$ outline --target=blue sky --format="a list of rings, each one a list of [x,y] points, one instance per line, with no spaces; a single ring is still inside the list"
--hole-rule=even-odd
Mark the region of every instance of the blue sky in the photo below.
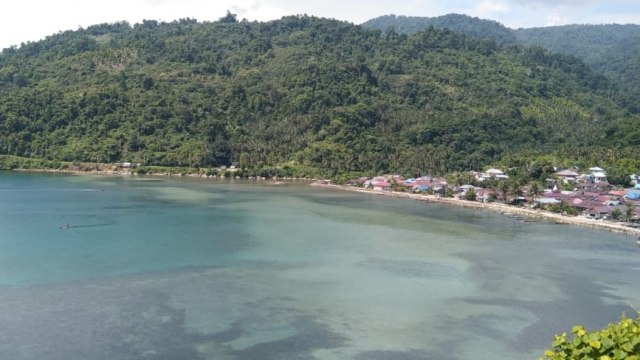
[[[179,18],[189,17],[201,20],[215,20],[224,15],[228,9],[245,19],[262,21],[280,18],[285,15],[304,14],[333,18],[358,23],[374,17],[390,14],[413,16],[436,16],[452,13],[459,13],[498,21],[511,28],[548,26],[571,24],[633,23],[640,24],[640,0],[445,0],[374,0],[366,1],[322,0],[314,1],[290,0],[20,0],[4,2],[0,16],[0,48],[40,39],[59,31],[72,30],[98,23],[126,20],[133,24],[144,19],[169,21]]]

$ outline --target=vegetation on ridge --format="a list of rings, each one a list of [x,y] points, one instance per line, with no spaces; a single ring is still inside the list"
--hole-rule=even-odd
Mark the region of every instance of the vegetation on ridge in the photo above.
[[[611,83],[576,59],[534,47],[502,46],[491,40],[473,38],[446,30],[429,29],[412,35],[371,30],[339,21],[297,16],[265,23],[236,22],[230,13],[222,21],[204,24],[188,18],[166,24],[148,20],[134,26],[124,23],[104,24],[50,36],[46,40],[4,50],[0,56],[0,154],[68,161],[112,162],[129,161],[146,165],[203,167],[234,164],[242,168],[295,168],[299,172],[333,176],[337,174],[393,172],[408,174],[438,174],[479,168],[500,161],[506,165],[535,160],[546,154],[561,154],[564,159],[614,165],[624,160],[625,169],[638,169],[638,152],[632,147],[640,143],[638,119],[610,98]]]
[[[389,15],[376,18],[363,23],[365,27],[385,30],[391,28],[399,32],[410,34],[423,30],[431,26],[441,29],[445,28],[471,36],[492,39],[503,44],[524,44],[540,46],[551,51],[576,57],[615,82],[610,94],[623,106],[635,113],[640,113],[640,25],[573,25],[520,29],[510,29],[497,22],[456,14],[450,14],[437,17],[413,17]]]

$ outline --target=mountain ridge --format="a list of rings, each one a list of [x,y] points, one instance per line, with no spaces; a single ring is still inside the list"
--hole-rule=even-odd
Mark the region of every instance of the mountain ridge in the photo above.
[[[363,27],[385,30],[392,28],[397,31],[409,34],[430,27],[445,28],[471,36],[490,38],[504,44],[516,44],[537,45],[549,50],[567,55],[574,56],[620,85],[620,90],[625,96],[624,105],[635,113],[640,112],[640,25],[630,24],[612,24],[586,25],[576,24],[557,26],[511,29],[495,21],[457,14],[449,14],[436,17],[413,17],[389,15],[372,19],[362,24]]]
[[[148,21],[132,26],[126,23],[102,24],[54,35],[42,41],[3,51],[0,57],[0,154],[69,161],[132,162],[157,165],[202,167],[234,164],[242,168],[288,167],[330,176],[349,173],[401,172],[438,174],[478,168],[507,159],[534,158],[554,153],[564,154],[568,161],[590,161],[592,157],[608,154],[607,162],[634,157],[638,119],[609,99],[610,82],[575,59],[534,47],[501,44],[489,39],[477,39],[445,30],[429,29],[413,35],[371,30],[340,21],[303,16],[293,16],[270,22],[198,22],[190,18],[168,23]]]

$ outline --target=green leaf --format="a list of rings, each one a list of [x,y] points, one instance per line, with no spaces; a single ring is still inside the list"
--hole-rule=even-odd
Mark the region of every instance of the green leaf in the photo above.
[[[557,354],[554,351],[550,350],[546,349],[548,350],[545,350],[544,355],[547,357],[552,357]]]

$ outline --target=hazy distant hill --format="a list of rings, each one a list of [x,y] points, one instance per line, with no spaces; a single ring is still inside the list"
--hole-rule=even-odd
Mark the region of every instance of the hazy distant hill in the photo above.
[[[627,104],[636,112],[640,112],[640,25],[568,25],[564,26],[524,29],[520,29],[513,31],[518,39],[524,43],[538,45],[553,51],[576,56],[595,69],[602,72],[608,77],[622,84],[622,89],[627,92]]]
[[[412,17],[389,15],[376,18],[361,24],[368,28],[376,28],[384,31],[392,27],[399,32],[410,34],[433,26],[437,28],[447,28],[454,31],[477,37],[492,38],[502,44],[522,43],[541,46],[552,51],[577,57],[593,68],[619,84],[618,98],[624,98],[623,102],[627,108],[636,113],[640,112],[640,25],[574,25],[512,30],[495,21],[481,19],[464,15],[451,14],[438,17]]]
[[[282,171],[334,174],[393,171],[415,174],[474,169],[508,158],[516,161],[552,153],[602,164],[634,157],[640,140],[639,121],[609,99],[611,83],[574,58],[534,48],[515,46],[502,47],[491,40],[481,40],[445,30],[430,29],[410,35],[365,29],[348,23],[302,16],[264,23],[235,22],[233,18],[207,24],[188,19],[168,23],[149,21],[131,27],[128,23],[104,24],[57,34],[19,48],[6,49],[0,56],[0,153],[53,159],[108,162],[129,161],[160,165],[205,166],[234,164],[250,169],[287,165]]]
[[[447,28],[453,31],[473,36],[491,38],[500,43],[512,43],[517,40],[511,29],[495,21],[489,20],[485,20],[465,15],[455,14],[449,14],[444,16],[432,17],[419,17],[388,15],[375,18],[360,25],[369,28],[376,28],[384,31],[392,27],[396,32],[411,34],[426,29],[430,26],[441,29]]]

